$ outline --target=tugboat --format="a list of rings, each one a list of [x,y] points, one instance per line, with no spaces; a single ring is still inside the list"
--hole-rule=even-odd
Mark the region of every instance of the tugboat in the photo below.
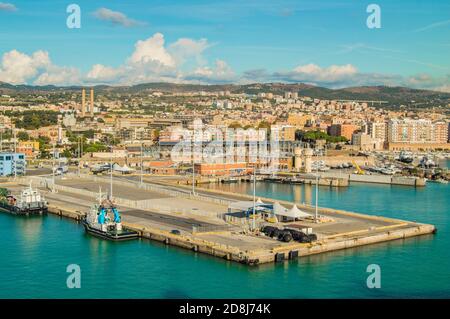
[[[92,206],[86,216],[82,219],[82,223],[88,233],[101,238],[116,241],[121,241],[135,239],[139,236],[137,232],[130,230],[128,230],[122,227],[121,218],[117,208],[111,199],[100,199],[100,203]]]
[[[4,188],[0,188],[0,211],[7,212],[16,215],[23,215],[27,216],[32,215],[42,215],[48,213],[48,207],[47,203],[45,199],[38,190],[33,189],[31,185],[23,190],[22,191],[19,199],[9,193],[11,192]]]

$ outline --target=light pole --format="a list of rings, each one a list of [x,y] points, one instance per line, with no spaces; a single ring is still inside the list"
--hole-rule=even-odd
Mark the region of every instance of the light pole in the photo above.
[[[140,165],[141,167],[140,182],[141,187],[143,184],[143,145],[141,141],[141,158]]]
[[[192,193],[194,197],[195,195],[195,165],[194,156],[192,159]]]
[[[17,143],[16,130],[12,131],[14,132],[14,151],[16,154],[17,150]]]
[[[256,215],[255,217],[256,209],[256,163],[253,169],[253,227],[253,232],[256,228]]]
[[[318,204],[319,186],[319,182],[318,165],[318,159],[317,157],[316,166],[316,186],[315,203],[315,222],[318,223]],[[318,153],[317,156],[318,158]]]
[[[81,138],[82,137],[78,136],[78,153],[77,151],[78,155],[78,175],[79,177],[81,173],[80,169],[81,161]]]
[[[55,193],[55,142],[53,142],[52,153],[52,192]]]
[[[110,152],[111,152],[110,157],[110,200],[112,200],[113,192],[113,172],[112,155],[112,146]]]

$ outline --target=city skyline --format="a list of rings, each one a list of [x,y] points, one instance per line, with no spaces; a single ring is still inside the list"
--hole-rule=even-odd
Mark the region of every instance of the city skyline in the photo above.
[[[0,45],[0,81],[14,84],[53,85],[93,85],[98,84],[127,85],[149,82],[202,83],[208,84],[225,83],[282,82],[293,83],[300,82],[333,88],[366,85],[382,85],[401,86],[450,92],[450,69],[448,36],[450,28],[449,4],[442,1],[427,3],[399,1],[394,4],[386,1],[376,1],[381,9],[381,29],[370,29],[366,26],[368,2],[343,1],[339,2],[281,1],[275,4],[268,1],[230,2],[192,1],[188,4],[177,1],[135,1],[124,4],[118,1],[76,1],[81,9],[81,29],[69,29],[66,25],[68,3],[57,1],[34,3],[16,0],[0,2],[0,25],[3,35]]]

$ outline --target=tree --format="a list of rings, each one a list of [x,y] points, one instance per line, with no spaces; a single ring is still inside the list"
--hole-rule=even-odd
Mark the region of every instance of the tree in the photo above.
[[[297,131],[296,134],[296,139],[307,142],[312,142],[318,140],[326,140],[328,144],[329,143],[333,143],[346,142],[347,140],[345,137],[341,136],[331,136],[324,132],[320,131],[306,131],[308,132],[301,131]]]
[[[72,158],[73,156],[73,155],[70,149],[64,149],[64,150],[61,154],[63,157],[68,158]]]
[[[236,122],[232,122],[228,127],[232,129],[242,128],[242,125],[238,122],[234,121]]]
[[[265,130],[270,131],[271,127],[271,124],[266,121],[264,121],[264,120],[260,122],[257,127],[259,129],[267,129]]]
[[[29,140],[29,136],[27,132],[24,132],[22,131],[17,134],[17,138],[21,141],[27,141]]]
[[[16,119],[15,123],[17,128],[34,129],[38,128],[57,124],[58,120],[58,112],[50,111],[34,110],[30,110],[32,111],[14,112],[10,115]]]

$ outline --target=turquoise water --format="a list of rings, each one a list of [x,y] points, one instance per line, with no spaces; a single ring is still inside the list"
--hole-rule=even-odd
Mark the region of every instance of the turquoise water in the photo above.
[[[86,235],[83,228],[75,222],[50,215],[42,218],[20,218],[0,213],[0,240],[2,244],[0,259],[0,298],[283,298],[316,298],[427,297],[450,298],[450,185],[430,184],[425,188],[417,188],[359,184],[340,190],[320,187],[319,205],[407,219],[434,224],[438,227],[438,234],[334,252],[303,258],[281,264],[264,265],[252,268],[193,252],[145,240],[121,243],[112,243]],[[257,188],[258,195],[302,202],[314,201],[314,190],[307,186],[258,183]],[[78,264],[81,268],[81,289],[67,289],[66,284],[66,267],[70,264]],[[378,264],[381,268],[381,289],[367,289],[366,284],[366,267],[370,264]],[[223,185],[236,191],[251,193],[251,184]]]

